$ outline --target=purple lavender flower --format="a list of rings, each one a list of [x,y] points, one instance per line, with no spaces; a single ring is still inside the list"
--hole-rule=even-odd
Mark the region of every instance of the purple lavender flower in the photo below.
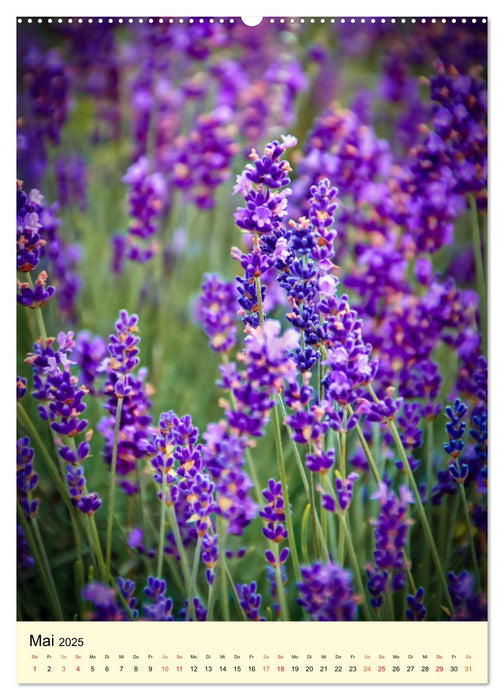
[[[20,570],[23,571],[35,567],[35,561],[31,555],[24,531],[20,523],[17,521],[17,563]]]
[[[202,453],[205,466],[212,476],[216,484],[216,503],[219,509],[219,514],[228,521],[228,531],[232,534],[241,535],[246,527],[256,516],[258,508],[249,495],[253,484],[243,469],[245,462],[245,451],[250,435],[246,434],[240,435],[223,420],[218,423],[209,424],[203,436],[205,441]]]
[[[149,454],[149,444],[152,434],[152,419],[149,413],[151,405],[149,398],[150,390],[145,381],[147,371],[142,369],[137,375],[133,372],[139,364],[138,347],[141,338],[136,334],[138,319],[136,314],[130,315],[123,309],[119,314],[119,318],[116,323],[116,333],[110,336],[108,346],[109,358],[105,359],[99,367],[97,371],[108,370],[103,392],[107,398],[104,407],[109,415],[102,419],[98,425],[98,430],[106,437],[105,452],[105,459],[108,464],[112,464],[112,456],[115,437],[115,428],[118,400],[122,397],[122,404],[119,427],[119,438],[117,446],[117,473],[124,477],[135,471],[136,460],[145,457]],[[125,478],[121,482],[122,489],[129,495],[136,493],[139,487]]]
[[[307,610],[312,620],[319,621],[348,621],[355,620],[357,616],[357,605],[358,599],[353,590],[352,583],[352,574],[348,571],[331,562],[326,563],[316,562],[313,565],[301,567],[302,580],[298,585],[300,597],[298,599],[299,604]]]
[[[446,425],[446,429],[450,440],[444,444],[445,451],[450,455],[452,459],[457,459],[461,454],[464,448],[464,443],[463,438],[467,424],[462,420],[467,413],[467,406],[457,397],[453,407],[449,406],[446,407],[446,414],[450,420]]]
[[[80,370],[79,381],[86,386],[91,393],[95,393],[96,390],[94,385],[99,373],[99,368],[106,355],[107,347],[105,340],[100,336],[92,336],[89,331],[80,331],[77,335],[75,341],[75,349],[73,354],[75,358],[76,365]]]
[[[346,479],[342,479],[339,475],[336,479],[336,492],[338,499],[339,505],[342,511],[346,510],[350,504],[353,493],[353,486],[355,481],[358,477],[358,473],[352,472]]]
[[[17,180],[17,269],[21,272],[28,272],[36,268],[39,263],[42,249],[46,242],[41,233],[42,225],[40,218],[41,206],[44,198],[38,190],[32,190],[28,196],[22,189],[22,182]]]
[[[308,454],[306,457],[306,466],[311,471],[323,475],[329,471],[334,464],[335,453],[333,449],[326,451],[319,449],[313,454]]]
[[[361,413],[371,406],[362,402],[366,387],[376,374],[377,362],[371,358],[371,345],[362,340],[362,323],[356,312],[350,308],[345,294],[339,299],[335,296],[322,297],[319,307],[326,320],[325,333],[328,348],[326,365],[330,368],[323,381],[325,390],[324,405],[329,424],[336,430],[350,430],[355,427]],[[347,404],[356,406],[353,416],[346,421],[343,408]]]
[[[83,158],[76,155],[66,157],[61,156],[55,160],[54,167],[58,190],[58,201],[63,207],[71,205],[75,206],[82,211],[86,211],[87,205],[86,180],[86,167]]]
[[[68,71],[58,50],[53,48],[44,54],[30,40],[29,49],[25,51],[23,60],[20,64],[20,77],[23,88],[19,93],[18,114],[18,172],[27,180],[38,183],[44,175],[47,165],[47,141],[58,146],[61,136],[61,130],[67,118],[69,84]]]
[[[44,271],[39,274],[33,287],[28,283],[23,283],[17,282],[18,289],[17,300],[19,304],[32,308],[40,307],[44,306],[55,293],[55,287],[51,285],[47,285],[48,274]]]
[[[378,499],[381,506],[380,513],[377,520],[371,521],[375,528],[375,561],[379,570],[388,572],[392,578],[390,584],[394,593],[404,586],[406,575],[406,567],[404,553],[408,531],[412,522],[407,516],[407,505],[413,502],[413,496],[406,486],[402,485],[399,490],[400,496],[398,497],[386,482],[382,481],[372,499]]]
[[[165,504],[173,507],[185,545],[199,538],[202,542],[202,552],[201,557],[207,569],[207,579],[210,585],[213,581],[213,570],[218,560],[217,539],[214,535],[213,515],[219,511],[219,506],[215,499],[216,483],[211,474],[205,469],[203,447],[198,441],[198,431],[189,415],[180,418],[172,411],[161,414],[158,428],[152,436],[147,448],[150,454],[154,478],[158,486],[166,483],[165,496]],[[158,490],[158,498],[162,500],[164,491]],[[172,554],[172,550],[168,547],[167,553]]]
[[[279,594],[276,570],[280,570],[280,578],[284,584],[287,580],[287,576],[284,565],[291,553],[288,547],[280,549],[278,545],[289,536],[285,524],[285,507],[282,492],[282,484],[271,478],[268,482],[268,488],[263,490],[263,495],[266,500],[266,506],[259,513],[266,525],[262,529],[263,535],[276,544],[274,553],[268,548],[264,553],[266,560],[270,565],[266,568],[270,581],[272,597],[275,601],[275,610],[280,616]]]
[[[278,583],[277,570],[280,572],[281,585],[285,588],[287,583],[287,574],[286,569],[282,562],[277,561],[272,553],[268,549],[267,553],[267,560],[270,561],[271,566],[267,566],[266,570],[267,578],[269,582],[271,599],[273,599],[273,609],[278,620],[281,619],[282,612],[281,611]],[[285,562],[286,561],[288,549],[283,550]]]
[[[420,448],[423,443],[423,431],[418,427],[422,417],[422,406],[416,401],[411,403],[403,403],[403,410],[397,417],[397,425],[401,435],[401,440],[406,449],[412,450]],[[389,442],[389,437],[386,441]]]
[[[22,189],[22,183],[17,180],[17,271],[28,273],[38,266],[46,241],[43,236],[43,225],[41,219],[43,209],[42,204],[44,199],[38,190],[32,190],[28,196]],[[46,271],[40,271],[34,285],[29,282],[21,282],[17,280],[18,291],[17,298],[18,303],[31,308],[43,306],[55,293],[55,288],[51,285],[47,286],[48,275]]]
[[[127,612],[120,605],[116,600],[116,591],[105,584],[100,582],[94,582],[86,585],[82,591],[82,600],[91,602],[94,606],[94,610],[87,615],[90,620],[97,621],[124,621],[129,619]]]
[[[384,599],[383,595],[387,588],[388,574],[390,573],[386,570],[383,570],[376,566],[367,565],[366,572],[368,576],[368,581],[367,586],[371,595],[370,602],[374,609],[378,609],[382,606]]]
[[[128,393],[123,398],[117,452],[117,473],[121,478],[120,484],[126,494],[131,495],[137,492],[139,486],[128,478],[135,473],[137,461],[148,455],[147,445],[153,431],[152,424],[150,395],[152,391],[146,380],[147,370],[141,368],[136,375],[132,374],[127,375],[127,387]],[[117,398],[116,387],[123,392],[125,383],[120,381],[120,375],[115,372],[109,372],[104,385],[103,393],[106,398],[104,408],[109,414],[100,420],[97,427],[100,433],[105,436],[104,456],[107,464],[111,465],[115,431],[115,418],[117,410]]]
[[[163,579],[158,579],[149,575],[147,585],[144,589],[144,593],[152,600],[155,601],[161,596],[165,594],[166,588],[166,581]]]
[[[70,463],[67,468],[67,482],[69,489],[69,494],[73,505],[83,513],[91,516],[102,506],[102,501],[96,492],[91,493],[87,493],[83,467]],[[82,445],[88,443],[80,443]]]
[[[481,208],[486,208],[487,160],[487,130],[486,126],[487,108],[487,89],[478,67],[465,74],[458,71],[453,65],[446,66],[439,60],[435,65],[437,75],[430,80],[431,95],[434,105],[432,120],[434,133],[443,140],[445,147],[445,155],[456,176],[455,192],[474,193]]]
[[[401,397],[396,400],[392,399],[392,390],[385,397],[384,399],[374,402],[367,402],[365,405],[365,411],[367,419],[371,422],[387,422],[393,420],[399,412],[400,409],[403,403],[403,399]]]
[[[209,585],[213,584],[215,576],[214,570],[218,562],[218,556],[219,552],[218,547],[218,540],[217,535],[212,535],[207,530],[202,539],[202,548],[201,559],[206,568],[206,577]]]
[[[272,392],[280,391],[283,386],[284,381],[294,381],[297,373],[293,362],[290,356],[291,351],[297,346],[299,335],[295,330],[290,329],[281,334],[281,327],[279,322],[274,320],[267,320],[262,327],[250,328],[245,340],[245,353],[244,358],[247,364],[247,378],[251,381],[257,382],[260,387],[266,387]]]
[[[17,400],[17,401],[21,401],[25,394],[26,394],[27,382],[26,378],[17,376],[16,386]]]
[[[91,602],[95,606],[93,611],[86,616],[93,621],[113,621],[126,620],[125,611],[122,610],[115,599],[116,594],[115,590],[100,582],[94,582],[85,586],[82,591],[82,600]]]
[[[156,253],[156,246],[152,245],[146,249],[141,247],[133,241],[139,240],[146,241],[154,235],[159,225],[159,219],[166,199],[166,182],[162,174],[155,172],[149,174],[149,162],[146,157],[142,157],[131,166],[122,180],[130,186],[129,199],[129,211],[132,221],[129,228],[128,255],[129,259],[143,263]]]
[[[236,327],[235,322],[237,310],[236,293],[236,285],[232,282],[224,282],[217,274],[206,274],[202,287],[202,291],[195,308],[195,314],[198,321],[202,326],[210,340],[210,346],[215,352],[226,353],[232,349],[236,342]]]
[[[465,570],[458,576],[451,570],[448,574],[448,587],[455,611],[455,620],[479,621],[483,621],[487,620],[487,603],[483,593],[474,593],[475,577]]]
[[[341,196],[346,198],[347,203],[344,214],[339,219],[340,234],[345,238],[347,224],[360,221],[361,205],[369,200],[369,190],[370,184],[382,182],[391,173],[392,159],[389,145],[386,141],[378,139],[373,129],[361,123],[355,113],[332,106],[318,118],[309,136],[306,148],[306,155],[301,162],[299,168],[301,176],[294,189],[294,198],[298,201],[308,199],[307,191],[311,184],[325,177],[337,183]]]
[[[237,592],[240,600],[240,604],[244,611],[248,620],[253,621],[265,621],[265,618],[260,616],[259,610],[261,603],[262,597],[257,590],[257,583],[253,581],[249,584],[236,584]]]
[[[185,620],[203,622],[207,619],[208,610],[204,606],[198,597],[193,599],[194,611],[194,615],[192,612],[186,619],[188,601],[186,598],[184,606],[179,613],[179,617],[181,620]]]
[[[130,316],[126,310],[120,310],[119,318],[115,325],[116,329],[116,334],[109,337],[109,343],[107,347],[111,359],[107,363],[107,368],[121,375],[129,374],[139,363],[138,355],[139,351],[137,347],[141,339],[135,334],[138,330],[137,326],[138,320],[138,316],[134,314]],[[127,391],[127,386],[123,381],[120,388]]]
[[[28,273],[37,267],[41,259],[46,259],[52,277],[56,282],[59,290],[58,304],[64,315],[73,316],[75,311],[74,306],[75,299],[80,287],[80,281],[75,268],[81,254],[77,246],[63,241],[58,234],[60,222],[56,217],[57,205],[48,206],[44,204],[44,198],[38,190],[32,190],[28,196],[21,189],[22,184],[18,180],[17,203],[17,266],[19,271]],[[54,294],[55,288],[51,286],[46,287],[48,276],[45,270],[39,274],[34,286],[29,282],[17,282],[20,292],[18,302],[31,307],[42,306]]]
[[[144,554],[146,550],[143,543],[143,530],[139,528],[135,528],[135,529],[131,531],[128,537],[128,546],[133,549],[137,550],[140,554]]]
[[[33,499],[31,492],[36,488],[39,478],[33,467],[34,450],[30,446],[30,441],[28,437],[22,437],[17,442],[17,490],[19,502],[25,513],[30,518],[36,518],[39,503],[38,499]]]
[[[37,49],[32,48],[26,57],[24,65],[25,71],[25,80],[28,85],[32,114],[37,123],[42,129],[44,136],[57,145],[60,141],[60,135],[61,129],[66,120],[68,104],[67,99],[69,85],[66,67],[57,49],[52,49],[42,56]]]
[[[280,159],[286,149],[296,144],[296,138],[287,136],[281,143],[277,141],[267,144],[262,159],[253,148],[249,157],[253,162],[249,164],[238,178],[233,193],[242,193],[245,199],[245,207],[239,207],[235,214],[236,223],[243,231],[254,233],[253,256],[237,254],[244,270],[243,277],[237,277],[238,285],[238,302],[241,307],[246,323],[251,326],[259,326],[259,305],[264,299],[265,287],[261,283],[259,292],[254,280],[268,273],[274,262],[271,251],[266,250],[274,237],[278,234],[281,223],[286,213],[287,199],[291,191],[285,186],[290,182],[288,174],[290,170],[289,162]],[[261,247],[260,238],[265,239]]]
[[[25,361],[32,366],[34,390],[31,395],[39,401],[39,416],[48,422],[51,428],[57,434],[56,443],[60,457],[67,463],[67,482],[72,503],[84,513],[91,515],[101,506],[101,501],[96,493],[87,493],[83,463],[90,453],[90,441],[93,431],[87,431],[82,441],[74,448],[63,444],[60,436],[75,438],[87,429],[88,423],[81,415],[87,409],[83,399],[88,392],[84,385],[79,386],[77,377],[71,374],[70,368],[75,362],[71,359],[75,344],[73,331],[67,334],[62,332],[58,335],[56,343],[54,338],[48,338],[45,346],[35,342],[33,353],[29,354]]]
[[[200,114],[197,118],[194,127],[187,137],[182,137],[178,140],[177,154],[173,166],[174,186],[186,192],[189,198],[201,209],[209,209],[215,206],[214,192],[220,184],[229,178],[231,161],[237,151],[237,147],[234,141],[235,129],[232,123],[233,113],[227,106],[221,105],[209,114]]]
[[[109,337],[110,342],[107,346],[110,358],[104,359],[98,370],[108,370],[104,391],[107,398],[105,408],[109,415],[101,420],[97,429],[106,436],[105,460],[111,465],[115,433],[115,421],[119,396],[122,400],[117,458],[117,473],[124,476],[135,470],[136,459],[146,456],[148,441],[152,432],[151,427],[152,420],[149,414],[150,403],[145,382],[146,371],[140,371],[136,377],[133,373],[139,362],[138,353],[139,336],[136,335],[138,318],[135,314],[131,316],[123,309],[116,324],[116,334]],[[136,493],[137,487],[124,478],[121,485],[128,494]]]
[[[166,588],[166,582],[162,579],[156,579],[153,577],[148,577],[148,584],[144,590],[145,593],[152,602],[143,604],[143,609],[146,620],[153,621],[173,621],[173,617],[172,613],[173,607],[173,600],[164,595]]]
[[[134,581],[126,579],[122,577],[118,577],[117,581],[118,587],[124,598],[126,603],[133,613],[135,620],[138,616],[138,611],[136,608],[136,598],[134,597],[134,593],[136,585]]]
[[[187,500],[192,511],[189,522],[193,523],[196,529],[198,537],[202,538],[206,536],[211,522],[211,515],[219,511],[214,499],[215,484],[208,474],[197,472],[191,480],[187,490]],[[207,544],[211,543],[207,538]]]
[[[296,374],[296,368],[290,354],[297,342],[297,333],[293,330],[280,334],[281,328],[279,322],[268,319],[263,327],[247,328],[244,353],[238,356],[246,368],[240,373],[234,364],[220,369],[223,377],[222,387],[231,391],[234,398],[232,407],[226,402],[226,419],[228,427],[223,430],[233,436],[233,446],[241,452],[239,459],[243,464],[243,452],[251,439],[262,435],[275,401],[270,396],[281,391],[287,381],[291,383]],[[218,466],[215,473],[220,473]]]
[[[81,252],[79,246],[62,238],[59,233],[61,222],[56,216],[60,205],[56,203],[51,206],[43,206],[40,212],[40,220],[43,226],[42,231],[46,244],[43,250],[43,255],[48,259],[48,268],[58,289],[58,304],[63,315],[74,318],[76,314],[75,309],[75,301],[81,286],[81,281],[76,269],[81,257]]]
[[[406,611],[406,617],[408,621],[422,621],[425,617],[427,611],[423,601],[424,597],[424,590],[421,586],[414,595],[408,595],[407,598],[408,609]]]
[[[277,543],[282,541],[287,538],[288,534],[284,524],[285,522],[285,509],[282,492],[282,486],[280,482],[276,482],[271,478],[268,483],[268,488],[262,492],[267,504],[259,514],[267,524],[262,529],[263,534],[269,539]]]

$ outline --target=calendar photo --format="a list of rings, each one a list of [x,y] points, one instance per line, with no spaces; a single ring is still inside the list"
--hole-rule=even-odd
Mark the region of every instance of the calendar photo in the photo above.
[[[22,682],[78,682],[75,658],[88,683],[99,670],[101,682],[122,682],[119,668],[168,682],[267,682],[316,682],[350,682],[353,664],[358,674],[383,668],[384,682],[475,682],[470,659],[347,658],[324,643],[313,663],[276,648],[271,664],[237,651],[220,660],[189,654],[196,633],[206,635],[204,623],[233,623],[240,640],[274,640],[288,622],[296,645],[308,634],[316,648],[327,623],[351,623],[352,635],[369,622],[377,636],[392,623],[415,639],[457,634],[455,623],[487,623],[487,609],[487,281],[487,20],[483,17],[305,17],[17,17],[16,148],[17,247],[16,334],[17,438],[16,520],[17,544],[17,618],[27,665]],[[174,623],[186,651],[159,649],[135,662],[89,658],[89,640],[109,630],[126,645],[153,629],[168,640],[171,629],[138,623]]]

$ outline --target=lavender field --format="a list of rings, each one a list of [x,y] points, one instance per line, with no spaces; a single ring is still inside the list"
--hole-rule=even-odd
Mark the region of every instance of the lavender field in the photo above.
[[[258,27],[246,27],[240,19],[76,19],[18,23],[17,162],[17,620],[454,621],[487,619],[487,29],[484,20],[421,22],[264,19]]]

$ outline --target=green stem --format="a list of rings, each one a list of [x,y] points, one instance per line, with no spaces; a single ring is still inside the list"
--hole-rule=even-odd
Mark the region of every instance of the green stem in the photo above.
[[[279,393],[278,398],[278,404],[281,408],[284,419],[284,424],[288,435],[290,439],[299,473],[309,502],[314,529],[317,535],[319,546],[323,551],[327,561],[329,559],[329,555],[318,514],[314,506],[314,498],[311,486],[306,475],[303,463],[296,443],[293,439],[293,432],[285,421],[287,414],[281,395]]]
[[[82,606],[81,592],[84,586],[84,563],[80,536],[76,525],[73,519],[71,521],[74,538],[77,550],[77,559],[74,566],[74,578],[77,588],[77,604],[81,610]]]
[[[227,585],[228,578],[226,557],[225,550],[225,543],[227,532],[227,526],[224,518],[218,517],[217,523],[219,548],[218,561],[218,572],[221,590],[221,613],[223,621],[227,621],[230,619],[229,610],[229,601]]]
[[[341,433],[341,460],[340,469],[343,480],[346,478],[346,442],[347,434],[345,429]]]
[[[311,508],[310,503],[307,503],[303,514],[301,526],[301,549],[303,560],[306,562],[310,561],[307,544],[308,538],[308,519],[310,516],[310,512]]]
[[[288,435],[292,442],[297,465],[307,497],[309,498],[310,494],[310,489],[307,477],[306,476],[305,471],[297,445],[297,444],[293,439],[293,433],[289,425],[285,421],[287,417],[287,413],[283,399],[279,393],[278,398],[278,404],[282,411],[284,422]]]
[[[342,478],[345,479],[346,473],[346,440],[347,434],[345,429],[343,429],[340,436],[341,438],[341,463],[340,465]],[[346,532],[343,532],[343,529],[340,529],[339,544],[339,554],[341,565],[344,566],[345,554],[345,537],[348,539]],[[344,412],[344,420],[346,425],[346,409]]]
[[[445,575],[433,535],[422,501],[408,458],[395,424],[393,420],[389,420],[388,423],[401,459],[408,480],[415,496],[415,500],[417,508],[431,552],[434,563],[453,619],[455,618],[455,614],[451,597],[448,588]]]
[[[39,332],[41,337],[43,346],[46,347],[47,345],[47,335],[41,309],[38,305],[35,308],[35,314],[39,328]],[[31,272],[26,272],[26,276],[32,290],[34,287],[30,273]]]
[[[385,594],[386,604],[388,613],[389,621],[395,621],[394,618],[394,601],[392,593],[388,590]]]
[[[215,583],[215,579],[212,584],[209,584],[208,603],[208,610],[207,617],[208,621],[213,621],[213,611],[215,599],[215,592],[216,588]]]
[[[37,446],[49,469],[51,476],[54,481],[68,508],[72,510],[73,508],[64,483],[58,469],[48,451],[35,426],[21,403],[17,403],[17,410],[23,423],[37,445]]]
[[[342,554],[344,557],[343,546],[342,542],[345,535],[342,527],[338,526],[338,542],[337,549],[335,552],[335,556],[340,562],[343,567],[343,563],[344,565]],[[323,487],[328,490],[331,496],[336,504],[338,503],[338,499],[333,486],[329,477],[326,473],[323,478]]]
[[[475,572],[478,590],[481,591],[481,583],[476,553],[472,531],[472,526],[471,519],[468,507],[464,484],[459,482],[459,489],[461,494],[466,520],[468,531],[468,535],[473,566]]]
[[[487,329],[486,287],[483,256],[481,248],[481,238],[478,218],[478,214],[476,201],[474,195],[469,195],[471,215],[471,232],[472,236],[475,260],[478,292],[480,299],[480,318],[482,342],[483,354],[486,355]]]
[[[320,501],[321,523],[321,527],[324,541],[328,544],[328,519],[327,514],[328,516],[327,510],[323,506],[323,494],[320,494]],[[324,477],[320,477],[319,482],[319,486],[322,486],[323,481]]]
[[[25,426],[36,444],[49,470],[51,476],[66,506],[69,513],[78,551],[80,550],[80,545],[78,539],[78,531],[80,526],[82,534],[86,537],[87,533],[85,524],[88,520],[88,516],[77,512],[71,501],[57,466],[56,466],[38,432],[21,403],[17,403],[17,409],[22,422]],[[91,552],[96,551],[96,541],[89,537]]]
[[[41,575],[42,583],[52,609],[52,613],[55,620],[60,621],[64,619],[59,599],[50,568],[38,525],[35,519],[30,519],[30,524],[22,507],[18,501],[17,506],[18,516],[29,545],[29,547]]]
[[[185,549],[183,545],[177,520],[173,505],[169,505],[167,510],[170,523],[176,542],[181,562],[184,579],[184,583],[186,588],[186,593],[189,599],[189,589],[191,577],[186,555]]]
[[[225,577],[230,586],[237,609],[242,621],[247,621],[245,613],[241,605],[239,597],[232,577],[226,562],[224,559],[224,571]],[[228,609],[226,620],[229,620],[229,611]]]
[[[264,314],[262,302],[261,285],[260,276],[255,276],[255,284],[257,300],[259,317],[260,325],[263,326],[264,324]],[[259,250],[258,234],[256,230],[254,233],[254,246],[255,250]]]
[[[433,424],[433,420],[427,417],[426,432],[426,449],[427,453],[426,458],[427,482],[427,492],[428,496],[427,509],[427,514],[429,523],[432,527],[432,502],[433,472],[433,451],[434,447]]]
[[[387,421],[395,443],[400,455],[407,478],[413,491],[418,512],[437,572],[441,586],[448,604],[452,619],[455,619],[455,614],[451,597],[448,588],[444,571],[435,542],[433,535],[414,476],[409,463],[408,457],[393,419]],[[371,384],[367,386],[374,401],[378,402],[379,400]]]
[[[106,555],[106,570],[107,580],[110,576],[111,566],[112,538],[113,523],[114,517],[115,493],[116,468],[117,462],[118,442],[123,401],[123,397],[119,396],[117,403],[115,421],[115,428],[113,449],[110,473],[109,490],[109,504],[107,530]]]
[[[310,471],[308,476],[310,489],[309,494],[309,501],[312,524],[314,531],[317,529],[315,518],[317,514],[315,502],[314,474]],[[317,531],[318,537],[314,538],[315,555],[318,560],[321,556],[321,544],[323,540],[323,531],[320,523],[319,525],[320,529],[320,534]]]
[[[408,566],[406,570],[407,574],[407,576],[410,588],[413,595],[416,595],[417,591],[418,590],[413,577],[410,566]]]
[[[428,497],[427,504],[427,518],[432,529],[433,525],[433,517],[432,512],[433,508],[432,501],[432,492],[434,476],[433,471],[433,420],[427,417],[426,424],[426,468],[427,490]],[[429,551],[426,547],[423,552],[422,563],[422,568],[428,574],[429,564]],[[428,575],[425,581],[429,581]]]
[[[246,462],[248,464],[254,487],[257,502],[260,503],[261,502],[262,494],[259,480],[254,460],[252,456],[251,450],[248,446],[245,450]]]
[[[285,514],[285,519],[288,536],[288,542],[292,557],[295,575],[297,582],[301,581],[301,574],[292,518],[290,511],[290,504],[288,487],[284,461],[282,439],[280,429],[280,424],[278,404],[276,404],[273,410],[274,417],[275,437],[277,449],[278,466],[284,504]]]
[[[98,564],[98,568],[104,581],[111,578],[110,572],[107,573],[106,565],[103,556],[94,514],[95,513],[88,515],[82,514],[82,518],[86,518],[90,532],[90,544],[92,551],[94,551]]]
[[[280,607],[281,616],[284,622],[289,620],[289,615],[282,578],[281,566],[279,564],[280,552],[279,545],[276,541],[274,544],[274,552],[277,563],[274,567],[277,587],[277,594]],[[301,577],[297,580],[301,581]]]
[[[158,555],[157,576],[158,580],[162,578],[162,569],[164,553],[165,527],[166,496],[167,478],[167,469],[163,468],[162,485],[162,495],[161,504],[160,523],[159,534]]]
[[[347,542],[349,554],[352,566],[354,570],[355,580],[360,595],[362,599],[362,604],[366,620],[371,621],[372,617],[369,607],[363,584],[359,566],[352,539],[351,533],[347,521],[346,512],[342,512],[339,514],[339,518],[341,525],[341,529],[344,533]]]
[[[81,594],[85,584],[84,581],[84,573],[83,562],[81,558],[78,558],[74,565],[74,578],[76,590],[75,589],[76,598],[80,619],[84,621],[84,616],[85,608],[83,599]]]
[[[378,485],[381,481],[377,467],[366,439],[358,422],[355,428],[359,439],[364,451],[374,478]],[[354,415],[351,406],[347,406],[348,411],[350,416]]]
[[[89,545],[89,549],[91,558],[91,566],[94,571],[98,569],[100,573],[100,577],[105,581],[105,572],[98,566],[95,551],[96,547],[89,519],[86,515],[82,514],[77,517],[82,517],[82,526],[85,532],[85,536]]]
[[[245,450],[246,461],[249,467],[254,487],[257,502],[260,503],[262,498],[262,493],[258,476],[254,461],[249,446]],[[236,398],[232,390],[230,390],[229,395],[233,409],[236,410]],[[229,365],[229,360],[226,353],[221,353],[222,360],[225,365]]]
[[[443,559],[445,563],[445,567],[448,566],[449,546],[449,541],[448,534],[449,536],[448,523],[448,508],[446,503],[439,515],[439,520],[437,526],[443,537],[442,544],[442,549]],[[458,491],[453,498],[458,498],[459,495]],[[449,497],[447,494],[446,498],[447,502]],[[454,509],[449,510],[453,513]]]
[[[193,567],[189,587],[189,595],[186,613],[186,621],[190,620],[191,614],[195,615],[192,620],[196,620],[196,616],[194,602],[194,593],[195,589],[202,544],[202,537],[198,536],[197,542],[194,555]]]
[[[36,539],[37,540],[41,557],[43,566],[46,572],[47,580],[59,615],[58,619],[64,620],[63,614],[58,594],[52,574],[50,565],[40,531],[37,520],[33,518],[31,521]]]
[[[147,519],[145,515],[145,490],[143,481],[142,477],[142,473],[139,460],[136,460],[135,466],[137,474],[138,485],[139,487],[138,496],[140,509],[140,513],[141,527],[143,532],[147,531],[146,530]]]

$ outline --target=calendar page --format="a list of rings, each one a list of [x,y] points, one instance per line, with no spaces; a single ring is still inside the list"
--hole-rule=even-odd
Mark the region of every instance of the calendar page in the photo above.
[[[18,684],[486,684],[488,680],[487,440],[488,430],[487,18],[483,16],[113,16],[17,16],[16,142],[17,288],[16,654]]]

